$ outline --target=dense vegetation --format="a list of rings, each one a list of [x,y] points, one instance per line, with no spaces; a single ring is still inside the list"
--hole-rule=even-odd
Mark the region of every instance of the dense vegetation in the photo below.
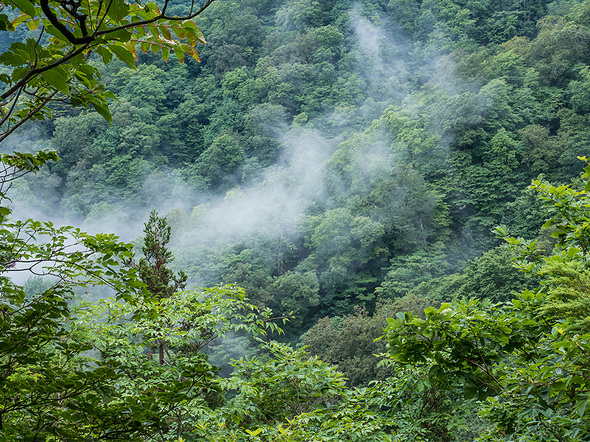
[[[32,440],[360,440],[584,440],[590,433],[586,410],[588,374],[588,171],[578,157],[590,156],[590,1],[363,0],[359,2],[296,0],[216,0],[199,16],[184,2],[165,3],[171,15],[190,17],[184,21],[157,16],[152,3],[136,9],[116,0],[106,24],[128,23],[129,35],[97,26],[105,40],[86,40],[83,33],[51,41],[61,30],[50,20],[11,28],[17,12],[41,15],[43,2],[12,1],[0,18],[0,78],[8,90],[27,75],[17,67],[25,63],[38,70],[38,56],[51,60],[85,45],[86,57],[31,76],[32,98],[3,120],[2,145],[21,154],[3,155],[5,186],[18,177],[10,191],[12,219],[33,217],[64,220],[94,231],[112,230],[134,241],[132,246],[106,234],[93,235],[34,221],[11,221],[9,209],[2,208],[2,357],[0,435],[7,440],[25,434]],[[19,286],[6,276],[26,264],[35,272],[47,261],[57,264]],[[30,50],[18,41],[45,46],[47,52]],[[154,19],[146,30],[137,22]]]

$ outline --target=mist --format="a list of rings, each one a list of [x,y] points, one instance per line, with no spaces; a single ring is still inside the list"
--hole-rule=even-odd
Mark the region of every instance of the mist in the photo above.
[[[173,229],[172,252],[184,251],[174,265],[180,269],[187,261],[183,257],[192,250],[214,247],[220,254],[226,248],[253,235],[267,240],[283,234],[294,242],[301,241],[302,226],[311,207],[334,206],[342,198],[360,190],[351,188],[349,183],[332,178],[327,183],[326,175],[337,157],[346,173],[361,176],[365,191],[396,168],[399,154],[392,147],[395,135],[384,131],[372,133],[371,125],[391,106],[407,109],[411,113],[414,106],[412,95],[419,90],[416,81],[417,76],[434,79],[436,86],[448,92],[456,90],[447,59],[443,62],[431,52],[422,59],[416,57],[415,44],[395,24],[367,18],[358,4],[348,11],[348,22],[355,42],[350,49],[356,64],[355,74],[362,79],[364,99],[348,109],[328,108],[323,113],[304,123],[293,123],[289,130],[284,123],[278,126],[262,122],[261,132],[275,138],[280,147],[277,162],[250,180],[243,182],[228,190],[223,195],[188,184],[179,171],[165,165],[158,166],[145,177],[142,187],[130,202],[126,200],[95,203],[89,213],[81,214],[60,204],[58,192],[62,184],[56,176],[44,171],[26,181],[19,189],[13,205],[14,217],[21,219],[31,217],[51,220],[57,223],[78,225],[90,233],[114,232],[125,241],[138,242],[150,211],[155,209],[161,214],[168,214]],[[27,141],[38,148],[49,143],[31,132]],[[427,130],[434,134],[442,132],[433,119]],[[197,275],[189,271],[192,284],[203,283]],[[448,145],[451,140],[448,135],[443,144]],[[43,188],[42,193],[30,189]]]

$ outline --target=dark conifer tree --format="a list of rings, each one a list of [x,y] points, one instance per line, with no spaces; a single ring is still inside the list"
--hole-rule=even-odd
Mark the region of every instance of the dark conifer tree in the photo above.
[[[167,266],[174,258],[171,253],[166,247],[170,240],[171,228],[168,224],[165,217],[159,216],[157,211],[153,210],[148,221],[145,225],[144,231],[145,235],[142,251],[144,255],[137,264],[131,263],[137,269],[140,280],[147,285],[147,289],[151,296],[153,301],[159,302],[163,299],[168,298],[178,291],[183,290],[186,286],[187,276],[181,269],[176,276]],[[160,340],[158,344],[158,351],[160,364],[165,364],[165,348],[163,340]]]

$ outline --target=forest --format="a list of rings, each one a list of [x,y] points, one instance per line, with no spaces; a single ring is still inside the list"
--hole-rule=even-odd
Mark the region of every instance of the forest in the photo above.
[[[0,441],[472,441],[581,441],[590,439],[590,261],[590,0],[154,0],[6,0],[0,3],[0,336]]]

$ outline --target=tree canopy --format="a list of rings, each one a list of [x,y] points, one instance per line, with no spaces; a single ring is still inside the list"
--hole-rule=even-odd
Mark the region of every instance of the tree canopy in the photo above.
[[[160,1],[156,2],[14,0],[4,2],[0,12],[1,154],[0,191],[0,438],[10,440],[217,440],[330,441],[579,440],[587,438],[588,204],[590,165],[580,179],[580,160],[590,157],[588,122],[590,0],[501,1],[329,0]],[[97,231],[113,227],[131,238],[145,228],[132,245],[111,234],[87,234],[81,228],[30,219],[54,217]]]

